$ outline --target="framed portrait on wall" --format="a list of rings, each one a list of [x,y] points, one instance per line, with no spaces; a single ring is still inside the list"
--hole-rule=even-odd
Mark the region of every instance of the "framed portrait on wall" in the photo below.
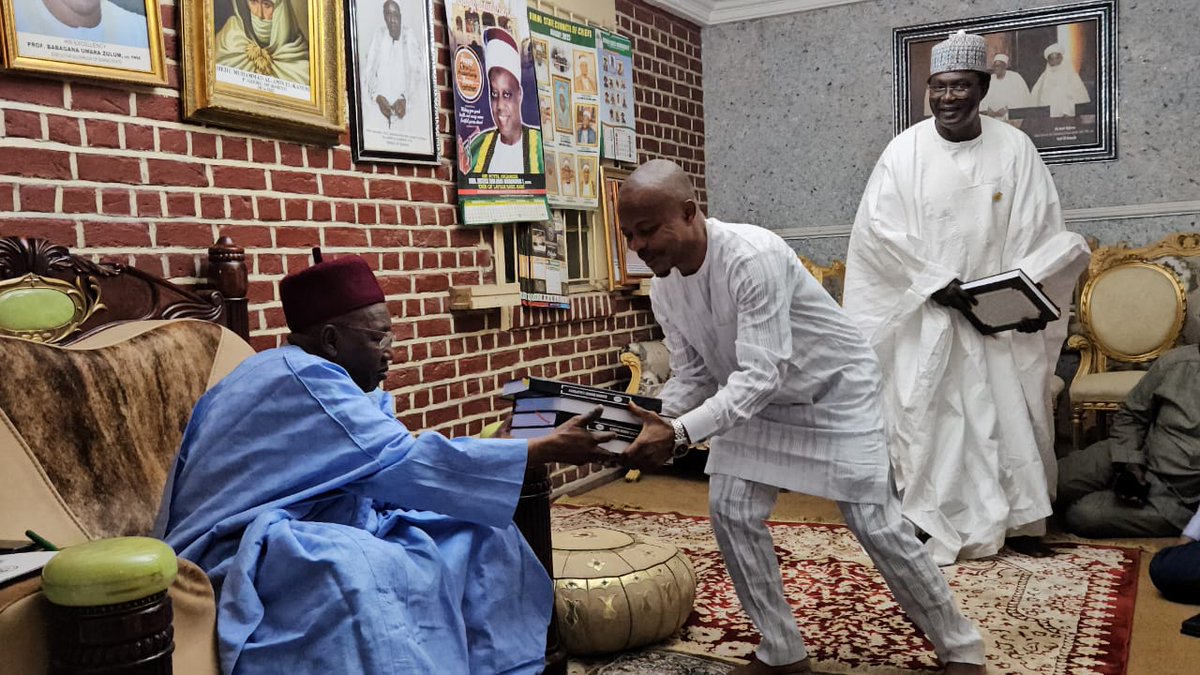
[[[571,108],[572,92],[570,79],[555,74],[552,78],[552,103],[554,114],[554,130],[560,132],[571,133],[573,129],[573,123],[571,115]]]
[[[335,144],[345,128],[344,104],[345,100],[341,0],[198,0],[181,4],[184,114],[187,118],[310,143]]]
[[[0,0],[0,42],[3,46],[0,63],[4,68],[39,74],[66,75],[153,85],[167,85],[159,0]]]
[[[609,290],[638,284],[641,279],[652,277],[654,273],[633,251],[629,250],[627,240],[621,232],[617,210],[621,185],[631,172],[627,170],[606,166],[600,168],[600,179],[602,188],[601,209],[604,223],[606,256],[609,266]]]
[[[1116,159],[1117,90],[1116,53],[1117,27],[1116,0],[1093,1],[894,29],[895,133],[932,116],[926,84],[930,74],[931,47],[959,30],[983,36],[987,45],[987,57],[991,74],[989,90],[980,105],[980,114],[1002,120],[1028,134],[1046,163],[1068,163]]]
[[[433,33],[432,0],[345,0],[346,34],[352,150],[356,161],[431,164],[438,163],[439,147],[437,132],[438,114]]]

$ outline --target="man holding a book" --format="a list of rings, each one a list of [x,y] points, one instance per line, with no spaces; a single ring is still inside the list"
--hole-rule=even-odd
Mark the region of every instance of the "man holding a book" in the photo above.
[[[929,96],[934,117],[910,127],[890,142],[877,163],[862,198],[849,243],[844,305],[879,356],[883,371],[891,457],[905,516],[929,537],[926,546],[939,564],[994,555],[1007,541],[1020,552],[1049,555],[1041,540],[1051,508],[1055,461],[1049,384],[1066,334],[1066,316],[1054,307],[1067,307],[1076,281],[1090,254],[1082,236],[1066,231],[1054,181],[1027,134],[978,112],[989,85],[985,38],[959,32],[932,48]],[[1017,294],[980,293],[970,281],[1004,274],[984,284],[994,291],[1009,283]]]
[[[286,277],[279,286],[291,344],[249,358],[198,401],[168,480],[156,530],[181,556],[197,563],[209,574],[217,594],[219,652],[223,673],[529,673],[542,672],[553,594],[552,581],[512,522],[527,464],[537,462],[589,463],[612,458],[597,446],[613,436],[584,428],[600,416],[598,406],[536,440],[447,438],[433,431],[414,436],[395,418],[393,397],[379,388],[392,358],[392,323],[382,291],[365,261],[353,255],[322,263],[316,251],[316,265]]]
[[[906,613],[932,641],[948,674],[984,673],[984,644],[978,632],[958,610],[947,583],[902,516],[888,469],[877,358],[859,332],[781,238],[762,228],[704,218],[685,172],[669,160],[654,160],[634,171],[622,186],[618,220],[631,248],[654,272],[651,301],[669,349],[672,375],[658,395],[670,421],[633,404],[644,428],[623,454],[625,464],[642,470],[659,466],[687,444],[709,440],[710,510],[714,533],[741,603],[763,637],[752,661],[731,671],[736,675],[777,675],[810,672],[805,645],[784,591],[771,536],[765,524],[781,488],[837,500],[847,523],[872,558]]]

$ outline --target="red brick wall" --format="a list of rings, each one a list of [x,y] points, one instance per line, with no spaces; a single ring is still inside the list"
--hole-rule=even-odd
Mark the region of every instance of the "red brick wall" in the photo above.
[[[701,31],[700,26],[640,0],[615,0],[619,33],[633,38],[635,74],[637,131],[639,135],[639,152],[641,161],[658,158],[671,159],[679,163],[691,176],[703,204],[707,203],[704,151],[704,119],[701,50]]]
[[[0,236],[15,234],[44,237],[96,258],[119,260],[186,284],[203,277],[200,258],[219,233],[229,235],[246,250],[250,276],[250,339],[257,350],[277,346],[287,335],[277,289],[283,275],[309,265],[309,246],[320,245],[327,254],[361,254],[377,271],[395,319],[396,362],[385,386],[395,394],[402,420],[413,429],[437,429],[454,435],[477,433],[505,405],[493,396],[503,382],[527,374],[609,386],[622,376],[616,353],[622,345],[656,335],[646,300],[620,295],[527,329],[500,331],[499,311],[449,312],[448,287],[494,281],[490,230],[458,227],[450,161],[436,167],[353,163],[349,148],[307,146],[184,121],[180,119],[177,19],[174,3],[162,3],[171,88],[156,88],[0,74]],[[639,128],[643,158],[666,156],[681,160],[703,185],[703,140],[698,27],[642,3],[619,0],[620,29],[635,37]],[[445,51],[437,67],[442,107],[439,126],[444,148],[452,149]],[[590,468],[560,470],[555,476],[556,486],[588,474]],[[443,9],[439,1],[434,13],[438,40],[444,45]]]

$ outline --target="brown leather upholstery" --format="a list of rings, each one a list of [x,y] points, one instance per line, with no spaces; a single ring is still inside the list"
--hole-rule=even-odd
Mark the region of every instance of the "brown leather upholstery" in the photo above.
[[[8,365],[6,377],[0,379],[0,492],[0,538],[21,539],[25,529],[32,529],[61,546],[109,536],[149,533],[157,510],[166,476],[194,404],[201,395],[254,351],[226,328],[201,320],[119,323],[66,348],[0,337],[0,361]],[[175,614],[175,673],[217,674],[214,593],[203,571],[181,559],[179,576],[170,590]],[[0,588],[0,675],[45,672],[44,601],[38,577]]]

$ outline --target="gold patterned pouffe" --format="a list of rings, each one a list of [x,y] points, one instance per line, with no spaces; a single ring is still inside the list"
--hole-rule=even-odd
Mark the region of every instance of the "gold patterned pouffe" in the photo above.
[[[584,528],[553,534],[553,565],[555,580],[555,602],[560,639],[567,652],[574,655],[603,654],[634,648],[662,640],[677,631],[687,619],[692,609],[696,586],[695,575],[690,561],[672,545],[647,536],[603,528]]]

